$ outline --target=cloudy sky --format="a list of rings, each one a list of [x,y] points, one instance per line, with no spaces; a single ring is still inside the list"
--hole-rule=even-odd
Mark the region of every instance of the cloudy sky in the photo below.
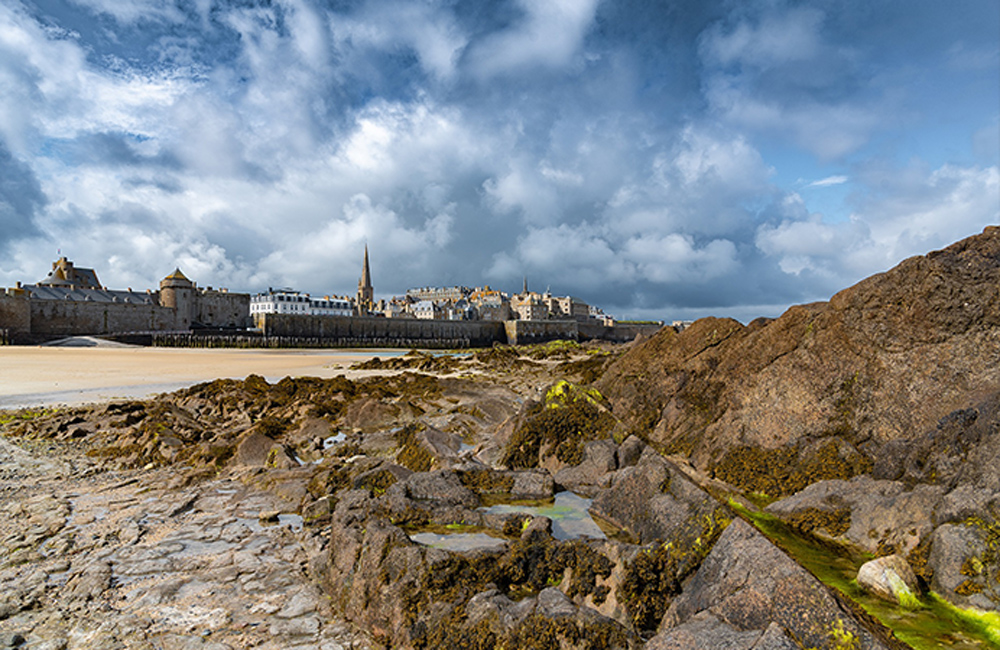
[[[1000,4],[995,0],[816,0],[812,2],[684,0],[0,0],[0,287],[43,278],[59,251],[81,266],[94,267],[107,286],[149,288],[177,266],[200,284],[251,292],[284,285],[315,293],[354,293],[365,242],[370,246],[377,298],[400,293],[410,286],[466,284],[518,290],[525,275],[533,289],[576,295],[621,317],[777,316],[790,304],[823,299],[864,277],[1000,222]]]

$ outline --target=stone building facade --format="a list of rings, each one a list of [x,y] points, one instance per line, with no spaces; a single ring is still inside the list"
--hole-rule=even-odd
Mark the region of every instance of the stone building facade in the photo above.
[[[249,308],[250,294],[199,288],[178,269],[162,280],[158,291],[110,290],[101,286],[93,269],[77,268],[64,257],[53,264],[53,269],[45,279],[36,284],[20,285],[0,292],[0,330],[6,330],[11,340],[30,340],[61,336],[110,334],[131,332],[182,331],[194,328],[243,328],[250,325]]]

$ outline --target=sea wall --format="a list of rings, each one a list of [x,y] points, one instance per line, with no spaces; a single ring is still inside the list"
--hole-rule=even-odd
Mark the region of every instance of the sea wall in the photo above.
[[[619,323],[609,327],[598,323],[579,323],[578,332],[580,341],[591,340],[605,340],[620,343],[629,342],[635,340],[637,336],[645,337],[653,335],[664,326],[660,323]]]
[[[310,346],[447,347],[488,347],[496,343],[515,345],[525,345],[543,343],[554,340],[586,340],[595,339],[622,342],[632,341],[639,335],[649,335],[660,329],[661,325],[649,323],[616,325],[612,327],[569,320],[523,321],[519,320],[497,321],[459,321],[315,316],[284,314],[256,314],[254,318],[254,325],[266,339],[282,339],[282,346],[287,345],[291,338],[311,339]]]
[[[30,331],[33,335],[52,336],[63,336],[105,334],[117,332],[170,330],[175,329],[175,310],[150,303],[116,303],[62,300],[30,300]],[[145,298],[143,294],[137,294],[137,299]]]
[[[199,323],[212,327],[244,328],[251,325],[250,312],[250,295],[243,293],[233,293],[208,289],[193,294],[192,318]]]
[[[554,340],[578,340],[579,336],[578,329],[578,322],[574,320],[557,321],[553,320],[537,321],[505,321],[504,326],[506,338],[506,343],[513,345],[521,345],[542,343]]]
[[[418,346],[426,342],[441,341],[462,342],[462,345],[448,347],[488,347],[497,342],[506,342],[503,323],[488,321],[456,321],[330,316],[314,316],[287,314],[255,314],[254,325],[267,337],[299,337],[315,339],[329,339],[343,341],[344,346],[359,344],[386,346]]]
[[[0,329],[6,330],[8,343],[22,335],[28,335],[31,331],[31,308],[26,292],[18,289],[0,289]]]

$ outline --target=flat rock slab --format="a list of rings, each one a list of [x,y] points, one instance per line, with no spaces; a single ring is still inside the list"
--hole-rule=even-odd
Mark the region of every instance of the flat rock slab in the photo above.
[[[260,512],[287,512],[278,498],[225,478],[186,487],[168,488],[174,475],[168,470],[99,472],[86,458],[47,453],[44,459],[0,440],[0,497],[0,640],[23,639],[20,647],[74,650],[111,648],[229,650],[245,648],[321,650],[368,647],[365,639],[331,614],[327,600],[306,573],[308,545],[321,544],[299,525],[295,515],[282,514],[277,524],[259,521]]]

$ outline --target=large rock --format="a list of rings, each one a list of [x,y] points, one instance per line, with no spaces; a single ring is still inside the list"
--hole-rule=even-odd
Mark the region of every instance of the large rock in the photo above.
[[[420,472],[410,475],[402,484],[410,498],[419,501],[433,501],[439,505],[473,507],[479,506],[479,499],[474,492],[464,486],[455,472],[451,470],[439,470],[432,472]]]
[[[699,613],[683,624],[665,631],[646,644],[645,650],[800,650],[801,646],[795,643],[779,625],[772,623],[764,630],[742,630],[726,623],[707,611]]]
[[[583,461],[578,465],[561,469],[556,474],[554,479],[557,484],[580,495],[591,497],[608,482],[608,474],[617,468],[616,446],[612,440],[599,440],[586,443],[583,450]]]
[[[934,530],[935,511],[942,505],[944,489],[938,486],[919,485],[911,489],[897,481],[876,481],[864,475],[847,481],[833,480],[818,482],[791,496],[769,505],[766,510],[808,533],[850,543],[870,553],[890,554],[894,553],[907,554]]]
[[[649,643],[650,648],[701,648],[696,639],[687,645],[668,645],[680,639],[699,615],[702,627],[715,628],[714,635],[730,634],[742,644],[752,640],[750,636],[738,637],[737,632],[756,631],[760,637],[775,624],[780,630],[771,630],[771,647],[780,647],[781,630],[805,647],[831,649],[845,647],[845,641],[858,650],[881,649],[886,647],[855,619],[852,613],[843,609],[827,588],[748,524],[738,519],[727,528],[681,595],[674,600],[663,619],[660,634]],[[732,629],[725,629],[713,623],[707,614]]]
[[[990,226],[983,233],[927,255],[906,260],[891,271],[873,276],[821,303],[792,307],[778,319],[743,325],[728,319],[703,319],[679,333],[668,327],[636,346],[611,366],[596,385],[627,424],[645,433],[668,452],[686,454],[701,469],[715,470],[719,477],[753,490],[768,484],[770,496],[792,493],[819,479],[846,478],[865,472],[884,444],[932,429],[946,414],[972,406],[972,399],[1000,391],[1000,336],[1000,227]],[[838,440],[838,454],[800,454],[813,440]]]
[[[1000,568],[1000,561],[996,550],[1000,541],[1000,525],[976,518],[966,523],[941,525],[934,532],[927,564],[932,576],[931,589],[948,600],[963,607],[971,606],[986,610],[996,610],[1000,604],[1000,586],[996,578]]]
[[[509,473],[514,479],[510,493],[511,499],[528,500],[550,499],[554,494],[555,486],[553,478],[546,470],[528,470]]]
[[[857,577],[858,585],[875,596],[906,607],[916,607],[920,604],[917,599],[920,590],[916,577],[904,558],[898,555],[891,555],[872,560],[862,565],[859,570]]]
[[[478,512],[468,509],[479,502],[476,494],[462,484],[458,473],[451,470],[408,474],[379,495],[375,490],[340,491],[332,514],[325,559],[313,561],[312,569],[326,587],[338,610],[379,642],[391,647],[443,647],[475,640],[475,647],[538,647],[537,642],[556,642],[568,650],[587,647],[632,648],[636,641],[625,625],[595,610],[587,602],[604,602],[610,587],[598,581],[609,579],[615,564],[600,552],[607,542],[560,541],[551,537],[552,522],[546,517],[534,517],[526,526],[516,525],[520,536],[498,546],[454,552],[417,544],[393,521],[409,523],[420,520],[434,524],[477,521]],[[506,483],[514,484],[513,476],[502,473],[491,478]],[[507,536],[517,534],[503,526]],[[541,477],[543,472],[523,472]]]
[[[706,517],[711,517],[717,507],[716,501],[663,458],[650,449],[638,464],[617,471],[611,477],[609,487],[599,492],[594,499],[590,510],[595,515],[623,529],[639,543],[644,544],[659,540],[675,540]]]
[[[257,467],[268,467],[280,469],[285,469],[297,466],[296,462],[289,456],[283,446],[279,444],[273,439],[259,432],[252,432],[241,439],[236,448],[235,460],[238,465]]]
[[[889,478],[899,478],[908,483],[924,482],[941,484],[949,488],[968,486],[990,492],[1000,492],[1000,393],[995,392],[970,406],[953,411],[940,419],[934,427],[910,439],[897,441],[900,447],[881,451],[874,469]]]

